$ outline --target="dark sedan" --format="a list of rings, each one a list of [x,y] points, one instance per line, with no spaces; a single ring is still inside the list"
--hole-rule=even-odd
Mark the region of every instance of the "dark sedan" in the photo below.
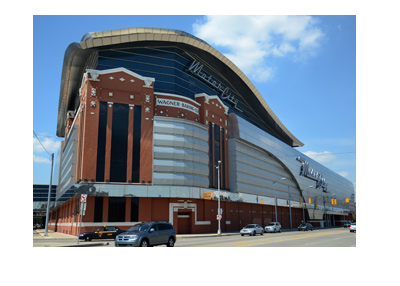
[[[86,241],[90,241],[93,239],[115,239],[116,236],[121,233],[125,232],[126,231],[119,228],[120,227],[110,226],[103,226],[105,227],[100,227],[100,228],[93,232],[87,232],[80,234],[79,239],[83,239]]]
[[[313,228],[312,224],[308,223],[302,223],[302,224],[298,226],[298,230],[301,231],[301,230],[304,231],[313,230]]]

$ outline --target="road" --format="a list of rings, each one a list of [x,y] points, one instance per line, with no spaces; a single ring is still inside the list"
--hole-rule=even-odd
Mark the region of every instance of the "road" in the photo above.
[[[340,229],[325,229],[302,232],[295,231],[278,233],[266,233],[263,235],[258,235],[253,237],[247,236],[243,237],[239,235],[230,236],[198,238],[182,238],[176,241],[176,247],[259,247],[356,247],[356,233],[349,233],[349,229]]]
[[[241,236],[238,234],[215,236],[217,235],[209,236],[206,235],[197,237],[178,237],[175,247],[356,247],[356,233],[350,233],[348,228],[334,228],[332,229],[317,229],[313,231],[287,231],[280,233],[264,233],[264,235],[250,236]],[[45,246],[59,246],[76,245],[77,239],[65,240],[50,240],[34,240],[34,246],[38,247]],[[97,242],[95,247],[114,247],[114,242],[111,238],[106,240],[93,240],[91,243]],[[83,246],[88,246],[91,244],[82,240],[79,245]]]

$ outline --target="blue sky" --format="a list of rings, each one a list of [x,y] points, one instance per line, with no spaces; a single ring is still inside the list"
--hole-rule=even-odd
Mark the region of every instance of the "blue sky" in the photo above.
[[[278,17],[256,16],[56,16],[33,16],[33,128],[47,150],[51,153],[56,152],[56,148],[62,139],[56,137],[58,102],[64,52],[70,43],[79,42],[85,33],[98,31],[139,27],[153,27],[177,29],[196,35],[230,58],[249,77],[273,111],[287,128],[306,145],[297,149],[353,182],[356,189],[356,16],[300,16]],[[33,184],[48,184],[50,179],[50,157],[43,149],[33,135]]]

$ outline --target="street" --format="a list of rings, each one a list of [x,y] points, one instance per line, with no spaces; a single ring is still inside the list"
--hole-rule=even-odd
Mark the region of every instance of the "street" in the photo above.
[[[356,233],[350,233],[349,228],[333,228],[331,229],[318,229],[311,231],[285,231],[281,233],[264,233],[263,235],[251,236],[242,236],[238,233],[222,234],[220,237],[215,234],[183,235],[178,235],[175,247],[356,247]],[[72,237],[68,239],[59,240],[55,239],[34,239],[33,244],[34,247],[42,247],[77,246],[77,239]],[[106,247],[114,247],[114,240],[109,239],[103,240],[94,240],[90,242],[80,241],[79,246]]]
[[[251,236],[243,236],[238,235],[223,237],[189,238],[182,238],[176,241],[176,247],[193,247],[197,246],[204,247],[356,247],[356,233],[350,233],[348,229],[337,228],[335,229],[323,229],[303,232],[296,231],[277,233],[264,233],[264,235]]]

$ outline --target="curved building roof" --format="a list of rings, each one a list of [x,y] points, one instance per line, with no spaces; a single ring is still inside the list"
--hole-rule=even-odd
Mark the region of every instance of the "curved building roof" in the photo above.
[[[85,34],[80,42],[70,44],[65,53],[62,74],[59,102],[57,129],[57,136],[64,137],[66,116],[68,110],[75,110],[79,101],[78,91],[80,87],[82,77],[86,67],[92,60],[94,65],[96,52],[105,49],[129,46],[176,46],[195,55],[208,63],[221,74],[223,74],[225,79],[234,84],[237,91],[241,94],[247,94],[244,100],[249,107],[253,110],[255,115],[260,123],[259,127],[292,147],[300,147],[304,145],[301,141],[296,138],[282,123],[268,105],[260,93],[242,71],[226,57],[204,41],[194,36],[182,31],[169,29],[151,28],[131,28],[125,29],[107,31],[93,32]]]

